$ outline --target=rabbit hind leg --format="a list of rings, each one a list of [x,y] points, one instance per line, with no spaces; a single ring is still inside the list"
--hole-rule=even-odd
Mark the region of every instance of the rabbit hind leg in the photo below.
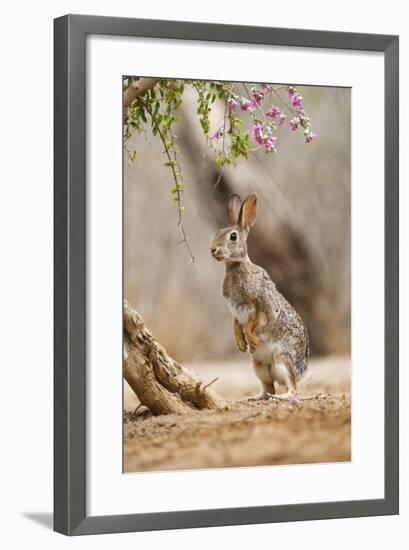
[[[275,390],[274,381],[271,375],[270,365],[265,363],[253,360],[253,367],[256,375],[259,379],[262,385],[263,391],[260,393],[248,398],[251,401],[264,400],[272,398],[275,394]]]
[[[275,395],[271,396],[272,399],[287,400],[291,398],[296,392],[296,381],[290,365],[289,366],[288,361],[282,358],[276,358],[271,368],[272,374],[273,379],[286,388],[285,392]]]

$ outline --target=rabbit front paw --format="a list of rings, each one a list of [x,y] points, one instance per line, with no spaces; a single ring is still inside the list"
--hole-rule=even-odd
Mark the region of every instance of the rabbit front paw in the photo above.
[[[243,337],[243,339],[237,342],[237,347],[240,352],[246,352],[247,350],[247,343],[245,339]]]
[[[242,352],[246,352],[247,348],[247,342],[244,335],[242,328],[237,319],[234,319],[233,326],[235,339],[237,348]]]
[[[258,345],[253,342],[249,344],[250,353],[253,354],[256,350],[257,346]]]
[[[249,346],[250,352],[253,353],[255,352],[259,343],[259,338],[254,335],[250,333],[249,333],[245,335]]]

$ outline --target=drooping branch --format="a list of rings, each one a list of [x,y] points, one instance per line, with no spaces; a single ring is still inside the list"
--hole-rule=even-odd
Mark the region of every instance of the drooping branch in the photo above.
[[[147,406],[154,414],[190,414],[202,409],[215,409],[224,407],[227,403],[207,384],[203,383],[188,370],[171,358],[146,327],[141,316],[125,300],[124,305],[124,377],[143,405]]]

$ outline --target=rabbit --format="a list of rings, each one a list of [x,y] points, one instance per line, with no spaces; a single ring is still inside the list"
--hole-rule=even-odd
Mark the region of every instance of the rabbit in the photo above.
[[[295,310],[277,289],[265,270],[250,261],[247,251],[247,239],[250,229],[254,225],[257,215],[257,197],[254,193],[247,196],[243,203],[237,194],[231,195],[228,205],[228,226],[218,231],[211,242],[210,252],[214,259],[225,264],[225,275],[223,283],[223,295],[227,301],[233,317],[233,332],[238,349],[245,353],[248,347],[252,356],[253,368],[262,385],[262,392],[248,399],[252,400],[269,399],[289,399],[296,391],[297,382],[307,369],[309,356],[309,341],[306,328],[302,320]],[[275,382],[286,388],[284,393],[276,395]]]

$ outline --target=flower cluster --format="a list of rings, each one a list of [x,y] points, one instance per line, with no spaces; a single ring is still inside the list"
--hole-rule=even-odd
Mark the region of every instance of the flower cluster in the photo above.
[[[242,97],[237,96],[233,96],[228,99],[228,104],[231,110],[237,110],[239,109],[244,112],[246,111],[253,112],[260,102],[260,100],[255,98],[249,99]]]
[[[302,109],[302,101],[303,97],[297,93],[296,89],[294,86],[290,86],[289,88],[288,86],[288,97],[293,107],[297,108]]]
[[[308,144],[313,142],[317,137],[311,130],[309,117],[306,114],[303,105],[303,97],[297,93],[295,86],[288,86],[288,98],[294,110],[295,115],[289,123],[291,131],[296,132],[301,126],[304,130],[305,142]]]
[[[295,86],[286,86],[276,87],[270,84],[251,85],[250,91],[246,88],[248,97],[244,97],[237,94],[230,93],[227,102],[230,112],[246,111],[252,120],[251,138],[258,146],[262,147],[268,152],[276,152],[277,136],[273,134],[278,128],[285,125],[287,120],[286,111],[292,115],[289,125],[289,129],[294,132],[300,128],[304,128],[305,141],[308,145],[318,137],[311,130],[310,121],[305,112],[303,104],[303,98],[298,92]],[[219,129],[211,136],[211,140],[218,140],[224,132]],[[272,95],[282,103],[282,107],[272,103]],[[280,95],[280,90],[286,90],[288,102]]]
[[[271,134],[271,127],[264,125],[260,122],[256,122],[252,127],[251,136],[254,141],[259,145],[264,147],[267,152],[275,151],[275,147],[277,140],[277,136]]]
[[[242,111],[254,112],[256,108],[260,106],[264,98],[264,94],[258,90],[254,90],[249,99],[235,95],[232,95],[228,100],[228,104],[231,110],[236,110],[240,109]]]
[[[276,127],[279,126],[283,126],[285,123],[287,118],[286,114],[281,111],[278,106],[274,105],[272,105],[269,110],[265,113],[266,117],[271,118],[276,123]]]

